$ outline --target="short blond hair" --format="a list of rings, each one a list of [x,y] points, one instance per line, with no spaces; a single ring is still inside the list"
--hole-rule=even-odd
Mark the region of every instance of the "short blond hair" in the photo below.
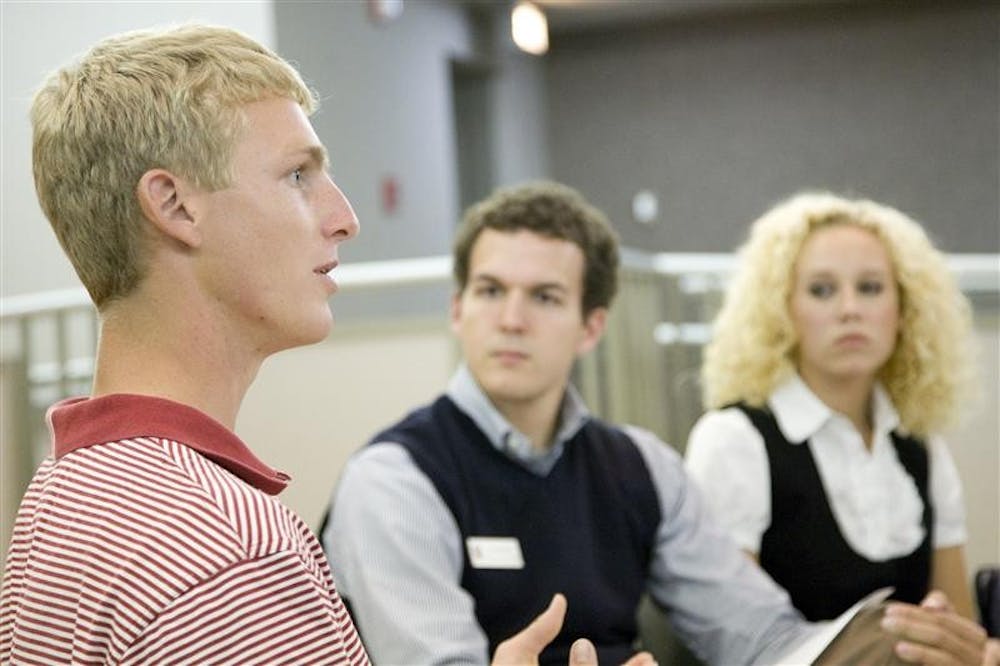
[[[712,341],[706,346],[702,373],[705,407],[716,408],[739,401],[761,407],[775,388],[795,371],[794,356],[798,341],[789,311],[796,259],[806,239],[818,228],[839,224],[853,225],[875,233],[887,250],[900,293],[900,325],[896,347],[877,375],[900,414],[902,428],[921,437],[952,423],[971,386],[971,308],[941,254],[936,250],[920,225],[895,209],[867,200],[851,200],[828,193],[802,193],[780,203],[753,223],[747,242],[740,248],[740,267],[727,290],[721,310],[714,323]]]
[[[144,226],[135,190],[142,175],[152,168],[165,168],[209,190],[221,189],[231,184],[232,152],[246,124],[240,106],[272,97],[293,99],[311,114],[318,102],[293,67],[265,47],[233,29],[199,25],[188,25],[164,30],[125,33],[101,41],[76,63],[52,73],[35,96],[31,112],[33,131],[33,170],[38,199],[58,238],[97,307],[129,294],[145,275]]]

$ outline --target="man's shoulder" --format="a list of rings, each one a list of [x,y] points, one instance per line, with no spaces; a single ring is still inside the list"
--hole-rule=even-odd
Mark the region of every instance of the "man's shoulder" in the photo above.
[[[130,541],[149,541],[179,557],[204,553],[213,561],[227,561],[256,556],[268,551],[285,548],[301,540],[304,526],[280,501],[247,483],[183,442],[151,437],[140,437],[79,449],[58,462],[50,474],[50,479],[86,495],[93,506],[107,519],[98,523],[109,537]],[[136,548],[136,557],[141,557],[142,548]]]
[[[419,443],[444,428],[449,428],[460,422],[472,423],[471,419],[447,395],[441,394],[434,401],[415,408],[395,422],[379,431],[369,440],[369,444],[380,444],[391,442],[408,446],[412,443]]]
[[[252,487],[182,443],[143,437],[79,448],[55,461],[48,459],[33,480],[22,503],[8,561],[9,613],[26,606],[29,598],[60,604],[49,620],[70,632],[95,603],[130,609],[127,619],[110,618],[108,626],[122,645],[127,645],[180,605],[204,595],[238,588],[245,592],[278,579],[270,573],[308,577],[310,584],[333,586],[324,554],[304,524],[277,500]],[[68,602],[63,593],[67,586],[95,592]],[[105,636],[95,636],[94,651],[104,650]]]
[[[611,442],[620,447],[636,448],[645,458],[651,455],[655,457],[666,457],[673,462],[678,460],[677,450],[667,444],[654,432],[646,428],[631,424],[616,424],[597,418],[592,417],[583,428],[602,441]]]
[[[608,438],[616,438],[620,440],[624,437],[628,441],[633,440],[635,433],[646,433],[650,432],[639,427],[626,424],[617,424],[606,420],[596,416],[591,415],[581,427],[581,430],[587,430],[593,433],[597,436]]]

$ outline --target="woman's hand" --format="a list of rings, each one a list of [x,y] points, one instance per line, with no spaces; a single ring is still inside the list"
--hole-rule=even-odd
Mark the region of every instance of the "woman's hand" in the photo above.
[[[988,641],[985,630],[977,623],[956,613],[947,597],[939,591],[933,591],[917,606],[900,603],[892,603],[887,606],[881,625],[884,630],[902,639],[895,646],[895,654],[904,661],[932,666],[1000,666],[1000,647],[991,644],[997,641]]]

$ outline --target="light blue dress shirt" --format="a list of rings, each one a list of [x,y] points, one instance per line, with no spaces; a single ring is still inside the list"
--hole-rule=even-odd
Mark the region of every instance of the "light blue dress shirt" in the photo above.
[[[460,585],[464,561],[462,538],[454,518],[429,479],[419,470],[403,447],[393,442],[363,448],[348,461],[334,495],[329,522],[322,536],[340,594],[349,600],[370,657],[378,665],[484,664],[489,662],[487,638],[475,620],[474,600]],[[816,630],[791,607],[788,596],[739,550],[727,533],[714,524],[676,452],[650,432],[637,428],[625,427],[650,470],[663,514],[648,575],[647,592],[667,611],[675,631],[706,662],[719,665],[772,664]],[[541,453],[498,412],[463,365],[453,376],[446,393],[477,425],[498,450],[534,473],[544,477],[558,460],[568,441],[591,416],[572,385],[564,396],[558,433],[551,448]]]

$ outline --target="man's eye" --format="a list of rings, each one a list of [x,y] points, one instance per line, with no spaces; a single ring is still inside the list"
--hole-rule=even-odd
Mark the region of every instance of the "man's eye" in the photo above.
[[[303,185],[305,177],[303,169],[301,167],[294,170],[291,174],[291,179],[295,185]]]

